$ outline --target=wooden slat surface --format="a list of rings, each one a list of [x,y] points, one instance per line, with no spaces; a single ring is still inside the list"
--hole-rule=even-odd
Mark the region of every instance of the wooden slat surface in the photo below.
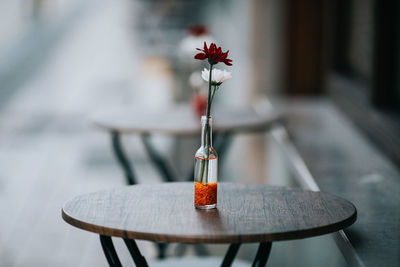
[[[220,183],[218,189],[218,209],[206,211],[196,210],[193,206],[193,183],[169,183],[153,185],[137,185],[120,189],[98,192],[79,196],[66,203],[62,211],[63,219],[72,225],[85,230],[105,235],[162,242],[209,243],[237,243],[288,240],[309,237],[337,231],[350,225],[356,220],[356,209],[350,202],[327,193],[251,184]]]

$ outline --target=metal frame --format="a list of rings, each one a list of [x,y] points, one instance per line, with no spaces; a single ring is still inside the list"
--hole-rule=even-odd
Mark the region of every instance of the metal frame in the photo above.
[[[150,137],[150,135],[146,134],[145,135],[141,135],[141,139],[147,151],[150,158],[155,165],[161,175],[166,182],[170,182],[174,181],[172,171],[168,165],[166,161],[161,155],[154,147],[151,142]]]
[[[148,267],[148,265],[146,259],[142,256],[138,247],[136,243],[133,239],[124,239],[124,241],[136,265],[137,266],[144,267]]]
[[[110,267],[123,267],[120,261],[110,236],[100,235],[100,240],[102,248],[108,263]],[[125,243],[136,266],[141,267],[148,267],[148,264],[145,258],[141,253],[134,239],[129,239],[123,238]],[[253,262],[252,267],[265,267],[270,254],[272,243],[270,242],[261,242],[258,249],[257,253]],[[241,243],[236,243],[230,245],[228,250],[221,264],[221,267],[227,267],[231,266],[235,258],[240,247]],[[162,244],[166,245],[166,243],[157,243]]]
[[[253,262],[252,267],[261,267],[266,266],[267,261],[269,257],[272,245],[272,242],[261,242],[258,249],[256,256]]]
[[[117,131],[113,131],[111,132],[112,147],[116,158],[124,173],[127,185],[131,185],[138,184],[134,173],[133,166],[132,162],[130,162],[123,147],[121,140],[121,134]],[[166,182],[171,182],[175,181],[173,172],[171,168],[169,167],[167,162],[155,148],[151,142],[151,136],[148,134],[142,134],[141,139],[148,154],[151,160],[162,177]],[[226,132],[221,134],[216,137],[215,147],[219,154],[222,155],[227,151],[232,140],[232,136],[230,132]],[[187,177],[187,181],[193,181],[194,165]],[[220,160],[220,166],[224,163]]]
[[[115,250],[111,237],[102,235],[100,235],[100,240],[103,251],[108,262],[110,267],[122,267],[122,265]]]
[[[112,145],[114,153],[118,162],[122,168],[123,169],[127,184],[132,185],[137,183],[132,167],[122,147],[121,141],[120,138],[120,133],[116,131],[112,131],[111,134]]]
[[[239,249],[241,244],[239,243],[235,244],[232,244],[230,245],[228,250],[225,256],[221,265],[221,267],[226,267],[231,266],[237,253]]]

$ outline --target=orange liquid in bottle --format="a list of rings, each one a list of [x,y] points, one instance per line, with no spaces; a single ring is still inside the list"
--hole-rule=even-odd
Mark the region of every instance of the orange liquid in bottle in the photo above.
[[[217,202],[217,183],[208,183],[207,185],[197,182],[195,182],[194,203],[195,206],[210,205],[216,204]]]

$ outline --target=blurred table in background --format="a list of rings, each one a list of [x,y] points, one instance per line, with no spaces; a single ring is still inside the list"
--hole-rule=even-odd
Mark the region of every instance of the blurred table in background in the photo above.
[[[156,111],[152,111],[130,107],[121,107],[104,109],[93,114],[90,118],[93,124],[103,130],[107,131],[111,136],[113,149],[117,159],[124,171],[127,183],[131,185],[137,183],[131,163],[129,162],[120,140],[122,134],[133,134],[140,135],[147,152],[165,181],[169,182],[174,181],[173,174],[167,163],[154,147],[151,142],[150,137],[153,134],[162,134],[176,137],[193,136],[200,136],[201,129],[199,117],[197,118],[189,105],[176,105],[173,107]],[[228,146],[232,135],[240,133],[257,132],[262,132],[267,130],[275,124],[281,122],[281,117],[275,112],[261,113],[249,108],[231,110],[225,109],[217,110],[213,119],[213,133],[215,137],[214,146],[219,155],[224,153]],[[193,180],[193,171],[191,171],[187,180]]]

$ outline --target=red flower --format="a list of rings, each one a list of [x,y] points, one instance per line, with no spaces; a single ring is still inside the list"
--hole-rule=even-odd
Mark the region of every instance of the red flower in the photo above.
[[[197,36],[205,35],[209,33],[209,30],[207,26],[203,25],[193,25],[188,27],[187,30],[190,35]]]
[[[204,42],[204,47],[203,49],[195,48],[198,50],[203,52],[196,54],[194,58],[200,60],[208,59],[208,62],[213,65],[222,62],[229,66],[232,66],[231,61],[232,63],[232,60],[227,58],[229,51],[229,50],[223,53],[221,47],[217,47],[213,42],[208,49],[206,43],[207,42]]]

